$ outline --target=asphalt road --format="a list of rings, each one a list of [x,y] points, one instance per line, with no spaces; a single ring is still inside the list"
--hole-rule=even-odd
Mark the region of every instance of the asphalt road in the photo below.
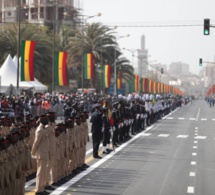
[[[96,160],[91,157],[92,154],[90,150],[92,143],[88,144],[88,152],[85,159],[90,166],[89,168],[55,190],[50,193],[54,195],[60,194],[65,195],[157,195],[184,195],[188,194],[203,195],[215,195],[215,189],[215,107],[211,107],[203,100],[196,100],[187,106],[183,106],[137,135],[108,155],[100,155],[104,158],[100,160]]]

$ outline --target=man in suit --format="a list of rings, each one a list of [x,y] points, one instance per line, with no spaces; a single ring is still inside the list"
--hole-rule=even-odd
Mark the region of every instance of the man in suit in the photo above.
[[[95,107],[95,111],[92,113],[90,122],[92,123],[92,127],[91,132],[92,132],[93,148],[93,157],[96,158],[100,159],[103,158],[98,155],[99,146],[101,141],[102,135],[102,115],[100,111],[101,105],[102,104],[97,103],[96,105],[95,103],[94,109]]]
[[[31,153],[33,158],[36,158],[37,164],[36,186],[36,189],[35,194],[38,195],[44,195],[49,193],[44,190],[44,189],[47,179],[47,164],[49,160],[49,139],[47,130],[45,127],[48,123],[48,119],[45,115],[41,115],[40,118],[40,123],[36,130],[35,135],[35,139],[33,144]]]

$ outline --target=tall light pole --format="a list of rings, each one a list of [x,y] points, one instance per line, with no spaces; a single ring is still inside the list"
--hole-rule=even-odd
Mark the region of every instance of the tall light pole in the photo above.
[[[131,36],[128,34],[127,35],[115,37],[115,41],[114,56],[114,95],[117,95],[117,66],[116,59],[117,61],[116,57],[116,54],[117,40],[123,38]]]
[[[135,54],[134,56],[135,52],[136,52],[140,49],[129,49],[123,48],[123,50],[129,51],[132,55],[132,65],[134,68],[134,58]]]
[[[81,25],[82,23],[81,28],[82,26],[81,30],[82,34],[83,37],[84,36],[84,27],[88,19],[96,17],[100,17],[102,14],[100,13],[96,13],[98,14],[90,16],[84,15],[78,15],[82,17],[81,20]],[[84,83],[84,45],[83,38],[82,36],[82,65],[81,68],[82,68],[81,75],[82,73],[81,80],[81,85],[82,91],[83,93]]]
[[[17,47],[17,59],[18,57],[17,64],[17,94],[19,95],[20,92],[19,87],[19,73],[20,65],[19,60],[20,52],[20,48],[21,32],[21,0],[18,0],[17,9],[17,16],[18,28],[18,32]]]
[[[54,92],[55,84],[55,52],[56,42],[55,44],[56,40],[56,24],[57,8],[58,3],[59,5],[60,0],[48,0],[50,4],[51,2],[53,9],[53,47],[52,62],[52,92]]]

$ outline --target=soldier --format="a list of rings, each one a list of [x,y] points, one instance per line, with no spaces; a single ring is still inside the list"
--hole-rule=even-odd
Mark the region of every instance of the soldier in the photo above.
[[[102,120],[103,128],[102,126],[103,132],[103,154],[110,154],[108,153],[112,151],[108,148],[108,146],[110,143],[111,132],[110,131],[110,121],[108,117],[108,109],[107,107],[103,107],[102,110],[103,112],[102,116]]]
[[[74,118],[77,116],[78,112],[78,106],[77,102],[74,102],[72,105],[71,117],[72,116]]]
[[[36,195],[43,195],[49,193],[47,192],[46,192],[44,188],[45,188],[47,179],[47,165],[49,158],[49,141],[47,129],[45,127],[48,123],[48,119],[45,115],[41,115],[40,118],[40,123],[36,130],[35,134],[35,138],[31,153],[33,158],[36,158],[37,162],[37,166],[36,185]]]
[[[61,132],[61,124],[56,124],[55,129],[56,144],[56,148],[54,157],[54,161],[51,180],[50,184],[51,182],[54,185],[59,185],[58,181],[60,178],[58,170],[59,170],[59,165],[61,160],[60,151],[60,137],[59,139]]]
[[[85,165],[85,158],[87,146],[87,142],[89,141],[89,137],[88,132],[89,134],[88,129],[88,125],[87,121],[88,117],[88,113],[87,111],[83,111],[83,117],[81,114],[82,118],[81,116],[81,120],[83,127],[83,141],[84,147],[83,145],[83,150],[82,165],[83,163],[82,167],[84,168],[88,168],[89,167],[86,163]]]
[[[64,115],[65,119],[69,118],[71,115],[72,110],[71,105],[71,103],[69,102],[67,102],[64,107]]]
[[[122,97],[121,97],[119,101],[119,113],[118,111],[120,120],[119,123],[120,123],[119,134],[119,141],[122,142],[123,142],[123,141],[125,138],[125,131],[126,127],[125,122],[125,114],[126,116],[125,109],[125,105],[124,105],[125,103]]]
[[[68,163],[69,168],[68,169],[70,170],[68,170],[70,174],[71,174],[74,168],[74,140],[75,142],[74,136],[75,138],[74,131],[74,119],[72,117],[68,118],[65,122],[67,125],[67,127],[69,135],[69,165]]]
[[[4,179],[3,180],[4,182],[3,187],[1,191],[2,191],[2,195],[4,195],[9,194],[10,180],[10,174],[9,176],[10,170],[8,164],[9,154],[8,156],[7,149],[10,145],[10,143],[8,139],[5,138],[7,137],[1,137],[0,140],[1,159],[3,159],[0,161],[3,161],[2,167]]]
[[[150,101],[149,98],[149,94],[147,94],[145,95],[146,99],[145,105],[147,117],[146,120],[146,125],[149,126],[151,125],[151,105],[149,101]]]
[[[95,111],[92,113],[90,122],[92,123],[92,127],[91,132],[92,132],[93,148],[93,157],[96,158],[100,159],[103,158],[98,155],[99,146],[101,141],[102,135],[102,115],[100,111],[101,105],[102,104],[97,103],[96,105],[95,103],[94,109],[95,107]]]
[[[53,112],[49,112],[45,115],[48,117],[49,121],[48,125],[46,127],[49,140],[49,159],[47,165],[47,178],[46,185],[45,189],[48,190],[52,190],[56,189],[52,186],[51,185],[53,182],[53,172],[55,156],[56,148],[56,144],[55,127],[55,113]]]
[[[141,118],[140,116],[141,125],[141,129],[144,130],[145,130],[145,120],[146,116],[145,103],[145,98],[144,95],[141,99],[140,108]]]
[[[113,121],[113,134],[112,141],[113,147],[117,147],[119,146],[118,143],[118,134],[119,136],[118,124],[120,119],[119,117],[118,106],[119,102],[117,101],[113,103],[113,107],[111,115],[111,117]]]

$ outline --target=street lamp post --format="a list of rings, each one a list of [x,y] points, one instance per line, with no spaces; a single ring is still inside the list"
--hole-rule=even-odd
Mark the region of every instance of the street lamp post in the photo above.
[[[114,95],[117,95],[117,69],[116,56],[116,52],[117,40],[123,38],[131,36],[128,34],[127,35],[115,37],[115,41],[114,56]]]
[[[83,37],[84,36],[84,27],[88,19],[96,17],[100,17],[102,14],[100,13],[96,13],[98,14],[90,16],[84,15],[78,15],[82,17],[81,20],[81,29],[82,35]],[[82,36],[82,61],[81,74],[82,74],[81,79],[81,85],[82,91],[83,93],[84,81],[84,45],[83,38]]]
[[[17,59],[18,57],[17,64],[17,93],[19,96],[20,91],[19,93],[20,89],[19,91],[19,75],[20,65],[19,60],[20,52],[20,48],[21,32],[21,0],[18,0],[17,10],[18,14],[17,12],[18,29],[18,33],[17,46]]]
[[[52,93],[54,92],[55,80],[55,72],[54,74],[55,70],[55,51],[56,43],[55,45],[56,39],[56,20],[57,12],[56,14],[57,8],[58,3],[59,5],[60,0],[49,0],[49,3],[51,3],[53,8],[53,48],[52,63]]]
[[[135,54],[134,56],[135,52],[136,52],[140,49],[129,49],[123,48],[123,50],[129,51],[132,55],[132,66],[134,66],[134,60]]]

